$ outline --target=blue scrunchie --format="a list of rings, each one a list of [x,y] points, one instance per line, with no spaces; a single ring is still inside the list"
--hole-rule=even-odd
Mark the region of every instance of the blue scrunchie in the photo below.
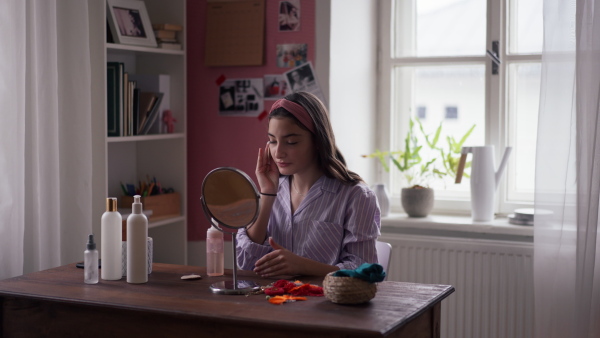
[[[352,277],[361,279],[366,281],[370,283],[381,282],[385,279],[386,273],[381,265],[376,263],[372,264],[368,263],[363,263],[361,266],[354,270],[339,270],[333,273],[332,276],[341,277]]]

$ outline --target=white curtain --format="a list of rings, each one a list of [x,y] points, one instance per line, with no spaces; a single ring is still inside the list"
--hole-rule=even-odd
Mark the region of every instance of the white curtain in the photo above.
[[[535,337],[543,337],[600,338],[600,241],[598,241],[600,192],[600,106],[600,0],[544,0],[544,44],[536,164],[535,224],[534,233]]]
[[[91,233],[92,207],[92,169],[91,80],[88,2],[79,0],[1,0],[0,5],[0,109],[0,252],[0,279],[6,278],[82,260],[87,235]]]

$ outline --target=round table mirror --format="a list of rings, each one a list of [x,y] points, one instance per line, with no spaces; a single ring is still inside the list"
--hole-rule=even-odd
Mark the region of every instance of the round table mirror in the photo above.
[[[237,254],[237,244],[236,235],[238,230],[250,226],[258,218],[259,202],[260,196],[253,181],[241,170],[229,167],[219,167],[208,173],[203,182],[201,200],[205,214],[212,226],[223,232],[231,233],[233,248],[233,281],[221,281],[210,286],[212,292],[220,294],[244,294],[258,290],[261,286],[251,281],[238,281],[236,260]]]

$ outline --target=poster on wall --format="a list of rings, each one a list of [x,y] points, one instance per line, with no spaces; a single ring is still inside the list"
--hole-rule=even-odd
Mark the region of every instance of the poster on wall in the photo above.
[[[264,109],[262,90],[263,92],[263,78],[247,78],[245,79],[230,79],[226,80],[220,85],[219,94],[219,115],[224,116],[236,116],[257,117]]]
[[[292,69],[284,73],[285,77],[289,84],[293,92],[297,92],[302,91],[309,92],[315,95],[326,105],[327,105],[322,92],[315,75],[311,62]]]
[[[291,68],[299,66],[307,62],[307,44],[282,44],[277,46],[277,66],[281,68]]]
[[[279,24],[279,31],[300,31],[300,0],[287,0],[285,1],[280,1],[279,6],[279,12],[278,16]]]
[[[264,75],[264,99],[276,100],[282,98],[291,92],[289,85],[286,80],[284,75],[280,74],[273,74],[269,75]]]

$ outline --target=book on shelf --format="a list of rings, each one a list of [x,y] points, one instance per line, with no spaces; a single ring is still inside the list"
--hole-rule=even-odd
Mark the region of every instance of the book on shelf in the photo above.
[[[140,126],[139,124],[137,135],[146,135],[150,133],[157,121],[157,118],[159,114],[159,108],[164,97],[163,93],[155,92],[157,93],[145,93],[143,92],[140,94],[145,96],[150,95],[151,97],[150,101],[151,105],[149,109],[145,112],[141,113],[140,120]]]
[[[134,107],[134,94],[136,83],[135,81],[129,81],[128,84],[128,108],[127,106],[128,112],[128,125],[129,127],[128,132],[128,136],[130,136],[135,135],[134,114],[135,116]]]
[[[161,38],[155,40],[157,40],[157,43],[178,43],[178,40],[176,39],[159,39]]]
[[[170,109],[170,76],[166,74],[131,74],[124,71],[124,64],[120,62],[107,62],[107,136],[111,137],[118,136],[127,136],[153,134],[159,134],[163,130],[161,121],[163,112]]]
[[[182,49],[182,45],[178,43],[173,43],[162,42],[158,43],[158,48],[160,48],[172,50],[180,50]]]
[[[140,89],[138,88],[134,88],[133,90],[133,94],[132,99],[133,97],[132,107],[132,111],[133,131],[133,135],[138,135],[138,130],[140,121],[139,118],[140,113],[139,105],[139,101]]]
[[[112,137],[117,136],[117,137],[122,135],[122,124],[123,92],[122,88],[123,84],[123,71],[124,67],[123,63],[117,62],[108,62],[107,67],[107,136]]]
[[[129,104],[129,74],[125,71],[123,78],[123,113],[122,117],[123,131],[121,135],[124,136],[128,136],[129,134],[129,130],[130,126],[128,122],[129,120],[129,108],[128,110]]]
[[[154,30],[162,30],[177,31],[181,31],[183,30],[183,26],[182,25],[166,23],[159,23],[157,24],[153,24],[152,26]]]
[[[162,97],[156,108],[157,112],[156,120],[159,120],[158,123],[153,123],[144,127],[144,129],[148,128],[145,134],[159,134],[162,130],[160,121],[162,117],[163,112],[170,109],[170,75],[166,74],[130,74],[130,80],[136,81],[137,85],[141,92],[161,93]]]
[[[123,75],[123,103],[121,121],[123,128],[120,136],[130,136],[137,135],[137,131],[139,110],[139,88],[137,88],[137,82],[133,80],[130,80],[133,74],[125,72]]]
[[[138,128],[137,133],[140,134],[140,130],[144,125],[148,114],[153,108],[157,98],[157,94],[150,92],[140,92],[139,97],[139,107]]]
[[[168,30],[156,30],[154,31],[156,39],[176,39],[177,37],[177,33],[176,31]]]

